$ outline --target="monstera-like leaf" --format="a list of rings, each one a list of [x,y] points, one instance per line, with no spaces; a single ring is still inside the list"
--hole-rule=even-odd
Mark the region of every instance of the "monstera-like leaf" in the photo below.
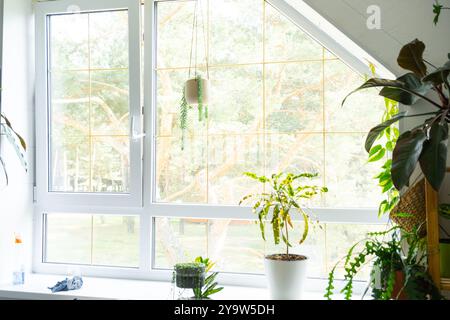
[[[398,190],[400,190],[409,184],[409,178],[415,169],[422,151],[425,140],[426,141],[427,137],[424,131],[419,128],[412,131],[407,131],[400,136],[393,152],[391,174],[393,183]]]
[[[416,39],[403,47],[400,52],[397,61],[400,67],[407,70],[411,71],[415,74],[421,78],[427,74],[427,68],[424,62],[423,56],[425,49],[425,45],[421,40]]]
[[[447,146],[449,131],[448,124],[446,123],[435,122],[432,126],[429,132],[429,139],[424,144],[422,153],[419,160],[422,171],[429,182],[435,190],[439,189],[445,177],[447,157]]]
[[[423,83],[417,75],[413,73],[408,73],[398,78],[397,81],[403,83],[403,86],[392,87],[388,86],[383,88],[380,92],[381,97],[382,96],[401,103],[405,105],[413,105],[430,91],[433,86],[429,83]]]
[[[446,82],[450,82],[449,80],[450,70],[450,61],[446,61],[448,62],[442,67],[431,73],[425,77],[423,79],[424,82],[429,82],[435,85],[440,85]]]
[[[373,88],[380,87],[384,88],[380,91],[380,95],[406,105],[411,105],[417,102],[420,98],[429,99],[424,96],[432,88],[431,84],[422,82],[419,77],[412,73],[408,73],[396,80],[392,80],[379,78],[373,78],[368,80],[361,86],[349,94],[343,101],[343,105],[349,96],[358,91]]]
[[[433,112],[409,115],[402,113],[395,115],[390,114],[391,118],[371,129],[366,139],[365,148],[371,158],[379,156],[373,148],[374,142],[397,121],[405,118],[414,117],[431,116],[413,130],[404,132],[399,138],[393,151],[391,173],[394,186],[399,190],[408,185],[410,177],[419,162],[425,176],[434,189],[438,191],[443,181],[446,169],[448,134],[448,124],[450,120],[450,106],[449,102],[450,84],[450,52],[447,56],[449,60],[441,67],[434,70],[428,74],[427,63],[423,58],[426,44],[416,39],[402,48],[398,57],[398,62],[401,67],[412,72],[404,75],[395,80],[376,78],[369,79],[365,83],[345,97],[343,104],[349,96],[358,91],[371,88],[381,88],[380,95],[405,105],[412,105],[422,99],[430,105],[436,108]],[[428,94],[432,89],[436,96],[430,98]]]

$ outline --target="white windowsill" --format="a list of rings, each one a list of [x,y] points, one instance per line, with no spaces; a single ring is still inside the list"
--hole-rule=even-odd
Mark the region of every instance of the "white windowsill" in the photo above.
[[[26,284],[16,286],[10,285],[0,286],[0,300],[5,299],[34,300],[72,300],[76,299],[83,300],[172,300],[171,292],[172,286],[169,282],[126,280],[101,278],[83,277],[84,282],[83,287],[79,290],[53,293],[47,288],[54,285],[59,281],[63,280],[65,276],[60,276],[36,274],[26,275]],[[269,300],[268,290],[264,288],[255,288],[235,286],[225,286],[224,290],[212,296],[214,300]],[[304,300],[323,300],[323,292],[304,292]],[[336,295],[335,299],[340,298]]]

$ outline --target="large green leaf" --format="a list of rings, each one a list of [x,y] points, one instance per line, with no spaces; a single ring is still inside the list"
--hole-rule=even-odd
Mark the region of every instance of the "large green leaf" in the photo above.
[[[417,39],[409,43],[402,48],[399,54],[397,61],[400,67],[407,70],[411,71],[421,78],[427,74],[427,68],[423,60],[423,54],[425,50],[425,44],[421,41]]]
[[[440,124],[439,122],[435,122],[430,129],[429,138],[424,144],[423,150],[419,160],[422,171],[429,182],[435,190],[439,190],[444,178],[446,170],[447,153],[448,131],[448,123]]]
[[[371,129],[366,139],[365,146],[366,151],[369,153],[374,143],[383,131],[389,127],[396,122],[405,117],[406,113],[407,112],[402,112],[392,118],[391,119],[384,122]]]
[[[398,140],[395,148],[393,152],[391,174],[394,185],[398,190],[400,190],[409,183],[409,179],[416,166],[423,148],[424,142],[426,141],[427,137],[424,131],[416,128],[415,130],[406,132],[401,135]]]
[[[393,80],[378,78],[373,78],[368,80],[361,86],[346,96],[341,105],[343,105],[349,96],[358,91],[366,89],[378,87],[389,88],[394,88],[399,89],[396,91],[388,91],[385,96],[390,99],[401,103],[406,105],[410,105],[417,101],[419,98],[423,98],[423,93],[426,93],[431,88],[430,84],[423,84],[418,77],[413,75],[409,76],[403,75],[405,76],[398,78],[404,80]],[[410,94],[405,96],[397,93],[401,91]],[[416,92],[415,89],[420,89],[420,92]],[[421,85],[423,85],[423,89]]]
[[[411,105],[417,102],[421,97],[416,94],[419,94],[423,96],[429,92],[432,87],[431,83],[423,83],[419,77],[413,73],[408,73],[398,78],[397,81],[403,83],[403,86],[395,87],[385,87],[380,91],[380,95],[382,96],[401,103],[405,105]]]
[[[435,85],[439,85],[445,82],[449,82],[448,77],[449,79],[450,71],[450,61],[447,61],[444,65],[444,66],[431,73],[425,77],[423,79],[424,82],[430,82],[434,84]]]

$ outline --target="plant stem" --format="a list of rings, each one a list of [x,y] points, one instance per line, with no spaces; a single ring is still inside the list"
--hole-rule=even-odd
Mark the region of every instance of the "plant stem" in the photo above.
[[[287,251],[286,251],[287,253],[287,257],[289,261],[289,237],[288,224],[289,223],[285,222],[286,239],[287,243],[286,245]]]

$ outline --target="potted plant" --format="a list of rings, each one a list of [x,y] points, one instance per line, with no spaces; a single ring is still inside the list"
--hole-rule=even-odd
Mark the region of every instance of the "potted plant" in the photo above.
[[[266,192],[259,194],[247,195],[241,200],[240,205],[248,200],[253,199],[253,211],[258,215],[260,231],[263,239],[266,240],[265,231],[266,221],[269,221],[272,227],[274,244],[278,245],[282,240],[285,246],[285,253],[271,255],[265,256],[265,270],[268,281],[270,293],[273,299],[301,299],[303,288],[305,282],[308,257],[301,255],[291,253],[290,249],[292,246],[289,231],[293,226],[292,214],[298,214],[304,223],[303,234],[298,244],[302,244],[307,238],[309,229],[309,223],[310,217],[302,208],[301,200],[312,199],[315,195],[324,192],[328,192],[327,188],[300,184],[301,179],[311,179],[317,177],[317,174],[305,173],[298,174],[288,173],[284,173],[274,174],[270,177],[262,176],[247,172],[245,175],[267,186]]]
[[[174,268],[174,273],[173,278],[176,288],[180,289],[176,295],[178,299],[201,300],[209,300],[210,296],[223,290],[223,287],[218,287],[218,283],[216,279],[218,272],[211,272],[211,271],[215,264],[207,258],[197,257],[194,262],[176,264]]]
[[[205,265],[202,263],[195,262],[193,263],[180,263],[175,265],[174,270],[174,275],[176,286],[183,289],[195,289],[200,288],[204,285],[205,279]]]
[[[208,116],[208,109],[207,105],[209,97],[209,80],[205,78],[198,74],[195,78],[190,79],[186,81],[183,90],[183,92],[180,104],[180,128],[182,131],[182,149],[184,149],[185,135],[187,129],[189,124],[188,118],[190,110],[197,109],[198,111],[198,118],[199,122],[207,120]]]
[[[370,287],[372,291],[372,297],[377,300],[439,300],[443,299],[439,290],[434,284],[427,271],[426,262],[427,258],[426,251],[426,239],[420,237],[418,231],[408,232],[397,225],[384,232],[367,233],[366,238],[353,245],[346,256],[335,265],[329,275],[325,297],[331,301],[335,287],[335,275],[337,267],[343,262],[343,267],[345,271],[344,280],[345,285],[341,291],[348,301],[353,297],[353,285],[355,276],[359,273],[366,264],[372,262],[374,267],[370,281]]]
[[[211,272],[211,271],[215,265],[209,258],[203,258],[200,256],[195,259],[195,263],[202,263],[206,267],[205,271],[207,275],[205,279],[204,284],[201,288],[193,288],[195,299],[200,300],[211,300],[210,296],[219,292],[223,290],[223,287],[218,287],[218,283],[215,278],[218,276],[218,272]]]
[[[447,155],[448,131],[448,124],[450,120],[450,105],[449,101],[450,85],[450,53],[448,57],[449,61],[442,66],[438,68],[423,58],[425,47],[424,43],[416,39],[402,48],[398,57],[398,64],[409,72],[395,80],[373,78],[369,80],[350,94],[360,90],[377,87],[381,87],[380,95],[408,106],[415,104],[418,100],[424,100],[437,110],[408,116],[406,112],[399,113],[371,129],[367,137],[365,145],[367,152],[371,152],[373,145],[377,138],[398,121],[405,118],[427,116],[423,123],[410,130],[405,131],[399,136],[392,154],[392,161],[390,169],[393,184],[399,190],[408,185],[411,176],[418,162],[425,177],[435,190],[439,190],[445,175]],[[433,90],[437,99],[428,97],[427,94]],[[429,71],[430,66],[433,70]]]

